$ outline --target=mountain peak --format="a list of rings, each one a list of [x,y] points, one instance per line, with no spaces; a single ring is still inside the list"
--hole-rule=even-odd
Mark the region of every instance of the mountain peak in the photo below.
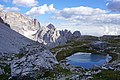
[[[50,23],[47,27],[47,28],[51,29],[55,29],[55,26],[54,25]]]

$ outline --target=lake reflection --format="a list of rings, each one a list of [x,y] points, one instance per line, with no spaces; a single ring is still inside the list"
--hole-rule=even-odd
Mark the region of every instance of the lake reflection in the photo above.
[[[86,53],[78,52],[80,53],[76,53],[66,58],[67,60],[68,58],[68,62],[67,63],[74,66],[80,66],[84,68],[89,69],[93,67],[95,66],[93,65],[99,65],[97,66],[103,65],[106,61],[107,63],[109,59],[110,60],[111,57],[109,56],[100,55],[96,54]]]

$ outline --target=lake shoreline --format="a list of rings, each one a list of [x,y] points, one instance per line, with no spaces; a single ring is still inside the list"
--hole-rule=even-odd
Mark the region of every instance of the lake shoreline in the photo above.
[[[72,55],[68,57],[65,58],[68,59],[67,64],[69,64],[73,66],[80,67],[78,66],[88,69],[94,68],[92,67],[96,66],[102,66],[104,64],[109,62],[112,58],[113,57],[109,56],[109,54],[105,56],[106,55],[96,54],[82,52],[79,52],[75,53]]]

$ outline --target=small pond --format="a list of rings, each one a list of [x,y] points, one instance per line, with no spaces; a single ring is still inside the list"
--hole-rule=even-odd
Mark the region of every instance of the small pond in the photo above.
[[[76,53],[66,58],[68,60],[67,63],[73,66],[86,68],[87,69],[93,68],[95,65],[100,66],[107,62],[108,62],[113,58],[111,56],[107,55],[108,56],[98,54],[94,54],[88,53],[87,53],[80,52]]]

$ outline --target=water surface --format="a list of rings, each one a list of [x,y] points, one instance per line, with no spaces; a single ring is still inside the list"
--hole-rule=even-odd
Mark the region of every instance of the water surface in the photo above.
[[[77,53],[76,53],[66,58],[67,60],[68,58],[68,62],[67,63],[74,66],[80,66],[87,69],[93,68],[95,65],[100,66],[107,62],[109,62],[111,59],[111,57],[107,55],[107,56],[97,54],[85,53],[79,52]]]

